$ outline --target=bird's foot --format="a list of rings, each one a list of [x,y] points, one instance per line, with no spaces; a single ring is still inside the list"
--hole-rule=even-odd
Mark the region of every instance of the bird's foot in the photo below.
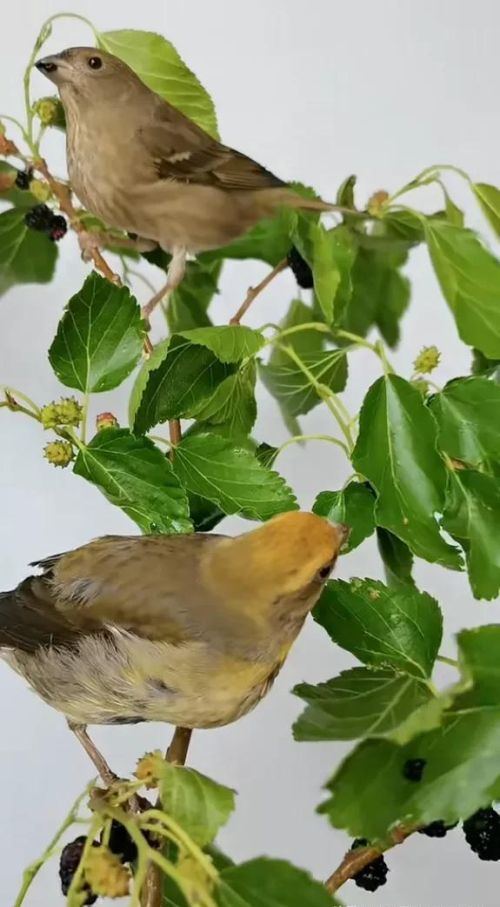
[[[82,260],[86,262],[89,262],[93,260],[96,252],[99,252],[105,247],[99,234],[98,233],[85,230],[78,231],[78,242],[80,247]]]
[[[160,303],[169,297],[172,292],[179,286],[185,274],[187,251],[184,247],[174,247],[172,250],[172,257],[169,265],[166,284],[142,307],[142,317],[148,322],[151,314]]]
[[[84,725],[74,724],[68,720],[68,725],[79,741],[94,765],[106,787],[110,787],[118,781],[119,777],[113,772],[105,759],[90,738]]]

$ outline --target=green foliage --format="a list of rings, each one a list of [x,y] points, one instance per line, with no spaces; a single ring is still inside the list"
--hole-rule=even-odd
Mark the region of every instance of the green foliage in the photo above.
[[[462,379],[456,379],[448,383],[441,392],[433,396],[429,404],[430,409],[438,424],[439,430],[438,442],[440,449],[451,457],[472,466],[485,467],[491,462],[500,461],[500,386],[480,376]]]
[[[500,592],[500,262],[471,229],[446,188],[447,167],[431,167],[393,194],[373,193],[365,211],[356,207],[354,175],[343,181],[337,193],[338,223],[327,228],[318,214],[283,209],[225,248],[204,252],[187,264],[184,280],[164,305],[163,337],[152,350],[139,303],[127,289],[92,272],[63,308],[55,283],[54,302],[62,312],[48,360],[61,384],[78,392],[71,399],[61,386],[58,403],[34,400],[3,384],[1,407],[36,420],[47,463],[72,468],[146,533],[209,532],[231,513],[256,521],[298,508],[295,493],[275,468],[283,446],[297,442],[333,442],[345,457],[344,473],[332,475],[314,502],[313,512],[352,530],[340,554],[377,544],[387,583],[368,578],[328,582],[314,611],[314,618],[357,662],[337,676],[299,684],[294,691],[306,704],[292,731],[298,741],[357,741],[328,784],[328,800],[319,808],[336,828],[386,845],[397,824],[409,828],[440,819],[450,823],[489,803],[500,792],[500,624],[462,631],[458,637],[459,655],[453,685],[438,689],[433,675],[443,632],[440,606],[412,578],[418,557],[447,569],[466,569],[474,598],[493,600]],[[259,858],[237,866],[216,848],[215,837],[234,809],[234,792],[191,769],[166,764],[160,780],[161,808],[177,832],[163,829],[164,907],[326,907],[335,903],[323,885],[284,861]],[[26,117],[19,167],[36,165],[35,182],[11,165],[12,149],[0,130],[0,294],[18,285],[52,281],[59,248],[44,234],[26,226],[25,214],[42,201],[58,213],[62,193],[44,173],[34,116],[48,129],[55,109],[52,98],[32,103],[27,72]],[[395,373],[386,350],[398,345],[412,293],[405,269],[414,248],[426,244],[443,298],[451,310],[461,340],[470,347],[471,374],[456,376],[440,389],[440,338],[429,335],[428,347]],[[221,323],[218,301],[224,262],[255,259],[273,266],[285,260],[293,245],[312,270],[314,289],[291,301],[279,326],[263,302],[261,328]],[[99,45],[125,60],[150,86],[215,136],[218,129],[213,101],[167,39],[153,33],[128,30],[100,32],[92,26]],[[129,249],[122,254],[124,284],[134,276],[159,286],[171,257],[159,248],[142,256]],[[358,414],[348,411],[344,396],[349,370],[359,356],[375,357],[379,375],[366,391]],[[268,443],[257,417],[262,384],[275,399],[293,437]],[[460,172],[498,239],[500,235],[500,189]],[[433,182],[443,191],[443,208],[428,215],[404,206],[404,194]],[[96,409],[92,394],[119,389],[109,406],[118,413],[128,393],[129,428],[121,427],[114,412],[100,413],[90,442],[89,408]],[[331,433],[302,436],[297,419],[320,406],[331,419]],[[406,778],[403,767],[411,759],[425,760],[421,782]],[[108,230],[89,211],[76,213],[85,229]],[[112,804],[106,796],[94,821],[98,833]],[[30,67],[53,28],[49,20],[37,40]],[[120,233],[110,231],[105,247],[119,253]],[[143,819],[124,812],[122,818],[136,831]],[[151,846],[143,839],[138,862],[151,857]],[[314,199],[314,190],[296,184],[295,191]],[[314,474],[313,447],[306,467]],[[130,394],[124,382],[134,373]],[[153,313],[155,331],[162,317]]]
[[[468,469],[455,472],[449,481],[448,490],[442,525],[462,546],[466,557],[470,583],[475,598],[494,599],[500,591],[500,551],[497,538],[500,516],[500,479]]]
[[[306,907],[334,907],[335,902],[323,887],[306,872],[295,867],[283,860],[257,858],[241,865],[228,868],[222,871],[218,900],[219,907]]]
[[[436,451],[436,426],[418,391],[397,375],[389,375],[377,380],[368,391],[360,413],[360,431],[353,457],[355,468],[368,478],[378,493],[375,515],[377,525],[387,529],[407,544],[414,553],[430,561],[434,561],[453,568],[461,566],[458,552],[443,540],[434,514],[443,510],[446,480],[444,463]]]
[[[202,405],[207,402],[224,379],[235,371],[235,367],[221,362],[206,346],[192,343],[181,335],[173,335],[170,340],[159,346],[153,357],[147,361],[138,377],[131,414],[135,432],[144,433],[153,427],[170,419],[192,417]]]
[[[427,594],[411,588],[391,588],[378,581],[354,579],[349,583],[339,580],[328,583],[314,612],[315,620],[324,627],[333,641],[350,652],[366,665],[376,667],[388,667],[420,680],[430,677],[442,637],[442,616],[437,602]]]
[[[229,325],[216,327],[200,327],[182,332],[182,336],[194,344],[198,344],[207,348],[223,363],[234,363],[256,355],[264,344],[264,338],[261,333],[244,326]]]
[[[407,258],[406,252],[393,251],[377,248],[373,249],[360,247],[351,271],[352,293],[346,304],[341,319],[342,327],[364,337],[371,327],[376,326],[384,339],[392,348],[398,344],[400,333],[400,321],[409,303],[410,295],[410,283],[400,270]]]
[[[298,508],[295,497],[282,478],[275,472],[263,465],[253,453],[229,440],[214,434],[203,433],[186,436],[176,449],[173,469],[180,481],[188,491],[213,502],[225,513],[238,513],[251,519],[265,520],[278,513]]]
[[[375,526],[374,510],[375,506],[375,497],[369,485],[351,481],[347,486],[339,491],[334,492],[324,491],[319,494],[313,506],[313,512],[328,519],[332,522],[344,524],[350,528],[350,534],[345,548],[346,552],[351,551],[358,546],[373,533]]]
[[[338,321],[337,306],[337,296],[342,292],[344,305],[351,289],[350,273],[355,253],[355,240],[346,228],[342,227],[326,230],[322,224],[301,221],[293,235],[295,244],[311,268],[313,275],[315,297],[327,323]]]
[[[217,783],[204,775],[190,768],[164,763],[160,783],[160,798],[162,807],[166,813],[177,821],[197,844],[203,847],[212,842],[222,825],[226,823],[235,806],[235,796],[234,791]]]
[[[486,248],[472,231],[436,220],[426,222],[426,235],[430,256],[444,296],[455,318],[460,336],[464,342],[476,347],[489,357],[500,357],[500,310],[498,304],[498,288],[500,280],[500,262]]]
[[[377,527],[377,542],[379,551],[384,567],[387,585],[393,585],[404,584],[415,585],[412,577],[413,557],[407,545],[396,536],[384,529]]]
[[[46,236],[27,227],[24,220],[25,212],[22,208],[13,208],[0,214],[0,296],[16,284],[46,283],[51,280],[54,274],[57,252],[55,244]]]
[[[217,124],[214,103],[197,78],[184,62],[173,45],[161,35],[152,32],[123,29],[96,33],[99,46],[118,57],[130,66],[149,87],[196,122],[200,126],[212,135],[217,137]]]
[[[166,314],[168,326],[171,333],[181,332],[200,326],[208,326],[212,323],[207,311],[208,307],[217,291],[218,281],[222,267],[222,261],[205,262],[202,255],[195,260],[187,263],[185,276],[181,284],[174,292],[169,300]],[[144,256],[150,259],[152,256]]]
[[[369,740],[361,743],[345,761],[327,785],[332,797],[320,807],[335,827],[344,828],[351,834],[367,836],[372,839],[384,839],[392,825],[397,821],[425,825],[439,818],[450,824],[461,818],[466,818],[492,799],[491,791],[498,778],[498,761],[500,754],[500,725],[499,718],[500,692],[498,664],[498,647],[500,643],[500,627],[496,625],[462,632],[459,637],[462,668],[472,687],[464,692],[459,691],[444,713],[440,727],[419,735],[403,746],[382,740]],[[406,778],[403,769],[407,759],[425,759],[425,765],[421,781],[416,783]],[[366,784],[366,777],[377,778],[376,784]]]
[[[305,741],[340,740],[354,740],[369,737],[380,737],[389,736],[416,710],[431,699],[432,695],[426,686],[413,677],[393,671],[389,668],[371,669],[364,667],[356,667],[342,673],[336,678],[316,686],[304,683],[295,687],[294,692],[309,705],[293,727],[295,740]]]
[[[56,336],[49,350],[49,360],[57,376],[64,385],[88,393],[107,391],[119,385],[131,372],[139,361],[145,332],[138,304],[125,287],[118,288],[94,272],[86,280],[80,292],[70,299],[60,323]]]
[[[107,428],[101,431],[79,453],[74,466],[74,472],[96,485],[112,503],[118,506],[134,520],[144,532],[182,533],[191,531],[187,494],[176,477],[169,462],[147,437],[136,437],[125,429]]]

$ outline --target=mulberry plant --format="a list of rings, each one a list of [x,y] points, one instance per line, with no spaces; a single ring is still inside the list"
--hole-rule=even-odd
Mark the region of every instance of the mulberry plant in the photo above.
[[[329,581],[313,615],[332,643],[353,657],[351,668],[318,684],[302,682],[293,691],[305,706],[290,732],[290,747],[305,741],[350,741],[353,749],[322,783],[327,793],[317,808],[326,822],[345,833],[345,854],[333,854],[326,882],[285,861],[265,857],[236,864],[213,843],[236,805],[232,789],[180,764],[179,751],[144,756],[135,775],[106,789],[92,785],[74,807],[42,857],[26,871],[15,907],[20,907],[42,864],[56,853],[71,825],[86,821],[86,833],[65,844],[60,857],[61,888],[70,905],[89,904],[107,895],[145,904],[146,880],[155,894],[148,904],[269,907],[327,907],[348,880],[371,892],[383,885],[399,854],[386,853],[398,844],[411,849],[416,831],[438,840],[454,829],[482,860],[500,860],[500,818],[493,805],[500,796],[500,622],[478,627],[474,619],[457,634],[455,658],[442,654],[443,616],[440,605],[412,576],[415,558],[467,574],[474,599],[493,601],[500,587],[500,259],[465,222],[446,185],[449,171],[460,174],[496,236],[500,239],[500,190],[451,166],[429,166],[403,186],[359,199],[354,175],[338,186],[334,219],[283,211],[233,244],[189,261],[185,279],[163,307],[163,339],[153,346],[140,303],[131,290],[133,275],[155,274],[160,286],[170,257],[160,250],[141,253],[134,240],[87,213],[42,153],[46,130],[64,130],[64,116],[57,98],[31,98],[30,72],[58,17],[44,23],[26,69],[26,113],[22,124],[0,114],[0,291],[6,298],[13,285],[53,283],[51,302],[62,314],[47,356],[61,387],[58,400],[32,399],[2,376],[0,407],[38,424],[40,456],[97,489],[144,533],[209,532],[231,513],[257,522],[299,506],[293,490],[280,474],[280,456],[288,444],[308,442],[312,465],[317,444],[333,443],[345,458],[347,481],[335,478],[304,506],[351,529],[345,553],[376,539],[386,581],[368,577]],[[416,247],[423,247],[463,344],[470,349],[470,369],[441,386],[439,337],[399,373],[390,364],[412,296],[405,265]],[[166,38],[141,31],[102,31],[87,21],[95,45],[116,54],[215,137],[218,121],[212,100]],[[299,288],[282,321],[251,328],[237,319],[219,325],[215,298],[227,259],[266,262],[270,274],[248,294],[251,305],[280,271],[291,268]],[[54,268],[68,230],[76,233],[89,264],[89,274],[67,301],[61,296]],[[374,357],[379,374],[366,391],[359,413],[348,412],[343,395],[350,364],[362,349]],[[255,432],[257,381],[279,404],[284,441],[277,447]],[[134,375],[127,415],[108,401],[93,428],[88,417],[90,399],[117,388]],[[332,422],[329,434],[305,436],[299,419],[319,406]],[[419,189],[431,183],[443,194],[441,207],[429,215],[418,209]],[[435,667],[445,661],[455,675],[450,686],[436,686]]]

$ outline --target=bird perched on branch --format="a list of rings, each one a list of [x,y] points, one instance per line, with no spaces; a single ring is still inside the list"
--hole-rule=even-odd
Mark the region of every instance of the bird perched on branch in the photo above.
[[[302,198],[271,172],[247,156],[220,143],[143,83],[130,67],[113,55],[95,48],[75,47],[39,60],[35,66],[58,87],[66,115],[68,171],[72,187],[84,206],[111,226],[153,241],[173,255],[164,293],[175,288],[182,279],[187,255],[224,246],[244,233],[262,219],[270,216],[281,206],[319,211],[331,210],[332,206],[322,201]]]
[[[347,530],[311,513],[289,512],[278,516],[254,530],[234,538],[213,534],[102,537],[70,552],[35,562],[42,575],[28,577],[13,591],[0,594],[0,654],[46,702],[63,713],[101,773],[108,768],[85,731],[86,725],[164,721],[188,728],[207,728],[228,724],[248,712],[268,692],[306,618],[317,599],[335,563]]]

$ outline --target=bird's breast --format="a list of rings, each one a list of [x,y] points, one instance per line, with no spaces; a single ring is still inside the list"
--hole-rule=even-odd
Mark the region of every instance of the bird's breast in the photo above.
[[[105,129],[96,128],[96,124],[83,124],[77,119],[68,126],[67,137],[67,161],[69,178],[73,190],[85,208],[111,226],[120,229],[134,231],[137,223],[131,198],[135,178],[133,154],[129,142],[119,137],[111,139]]]
[[[70,721],[83,724],[110,724],[143,721],[162,721],[193,728],[205,728],[225,725],[248,713],[269,690],[281,666],[283,659],[268,662],[256,661],[214,651],[210,643],[197,641],[181,645],[149,640],[118,632],[113,640],[97,636],[84,637],[76,648],[44,649],[32,654],[18,652],[8,658],[11,664],[49,704],[65,714]]]

